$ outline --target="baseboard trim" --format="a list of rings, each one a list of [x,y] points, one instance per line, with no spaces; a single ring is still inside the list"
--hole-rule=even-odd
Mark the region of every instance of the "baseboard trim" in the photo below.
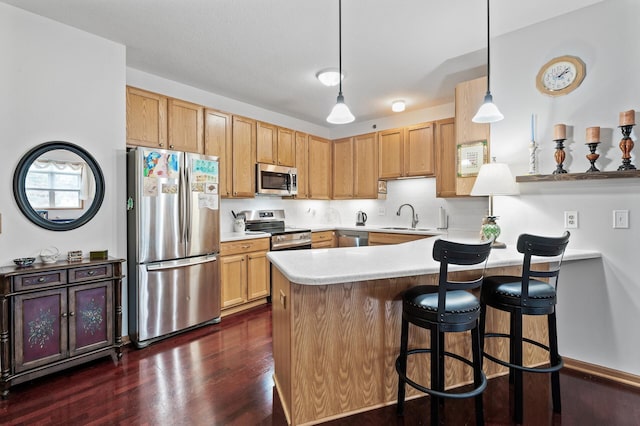
[[[640,389],[640,376],[609,368],[565,357],[563,357],[565,368],[583,373],[592,375],[600,378]]]

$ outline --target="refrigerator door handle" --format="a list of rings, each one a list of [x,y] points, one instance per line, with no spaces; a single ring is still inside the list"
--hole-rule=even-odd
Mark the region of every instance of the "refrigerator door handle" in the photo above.
[[[147,271],[155,271],[175,268],[194,265],[202,264],[218,260],[216,255],[209,255],[196,258],[181,259],[177,260],[160,262],[152,264],[146,266]]]
[[[189,162],[189,156],[185,154],[185,179],[186,183],[185,184],[186,189],[185,194],[185,242],[189,243],[191,239],[191,229],[192,225],[191,223],[192,215],[191,211],[193,207],[192,205],[191,180],[191,170]]]
[[[180,206],[179,223],[180,240],[184,243],[186,241],[185,232],[186,223],[187,217],[185,209],[186,202],[188,194],[187,193],[187,189],[185,171],[185,166],[184,161],[181,166],[180,175],[180,184],[179,197],[180,195],[179,204]]]

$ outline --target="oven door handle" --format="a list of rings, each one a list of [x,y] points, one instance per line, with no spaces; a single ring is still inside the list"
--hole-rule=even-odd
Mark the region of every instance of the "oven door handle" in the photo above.
[[[294,241],[295,242],[285,243],[279,243],[276,245],[272,245],[271,249],[272,251],[276,251],[285,250],[293,248],[299,248],[303,249],[307,248],[311,248],[311,241],[306,242]]]

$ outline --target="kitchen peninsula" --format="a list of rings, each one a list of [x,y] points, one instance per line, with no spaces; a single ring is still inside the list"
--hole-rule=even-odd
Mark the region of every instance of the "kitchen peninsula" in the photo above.
[[[268,257],[272,264],[273,306],[273,351],[275,367],[274,381],[289,423],[293,425],[312,424],[395,403],[397,388],[395,361],[399,351],[401,311],[401,293],[412,285],[437,283],[439,264],[432,260],[433,237],[396,245],[307,250],[269,253]],[[487,274],[518,273],[522,258],[513,245],[504,250],[493,250],[489,258]],[[458,365],[452,365],[446,380],[446,387],[455,387],[472,381],[470,372]],[[447,350],[468,356],[470,349],[460,333],[451,333],[446,340]],[[543,341],[547,339],[546,325],[536,320],[525,322],[524,335]],[[568,249],[565,255],[565,262],[599,258],[597,251]],[[506,316],[495,311],[488,311],[487,330],[506,330]],[[424,358],[409,365],[409,374],[427,381],[429,372]],[[536,349],[526,352],[525,362],[531,365],[543,362],[544,354]],[[428,340],[426,331],[412,332],[409,345],[425,345]],[[487,342],[488,351],[502,356],[507,349],[505,342]],[[484,367],[488,377],[502,374],[503,370],[493,363],[487,362]],[[461,278],[475,272],[459,267],[455,273]],[[412,389],[407,396],[412,398],[422,395]]]

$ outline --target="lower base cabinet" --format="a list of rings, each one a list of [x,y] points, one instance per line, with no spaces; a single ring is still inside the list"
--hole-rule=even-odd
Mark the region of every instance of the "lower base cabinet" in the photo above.
[[[393,233],[373,232],[369,232],[369,238],[368,245],[383,245],[398,244],[411,241],[432,237],[434,235],[412,234]]]
[[[335,231],[317,231],[312,233],[312,248],[316,249],[317,248],[333,248],[337,247],[337,241]]]
[[[267,298],[270,294],[270,273],[269,262],[266,256],[269,249],[270,243],[268,238],[262,238],[221,243],[220,254],[220,265],[222,300],[222,315],[228,314],[266,303]]]
[[[0,297],[2,316],[0,335],[0,351],[2,363],[0,378],[0,390],[3,397],[7,396],[11,385],[23,382],[98,358],[111,355],[116,360],[121,357],[122,340],[121,336],[122,320],[121,293],[121,259],[100,261],[60,262],[49,265],[40,265],[24,268],[8,267],[0,269]]]

